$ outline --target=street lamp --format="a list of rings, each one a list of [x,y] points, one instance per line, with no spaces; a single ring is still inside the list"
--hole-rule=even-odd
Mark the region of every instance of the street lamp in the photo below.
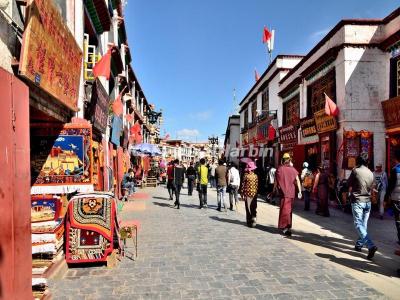
[[[148,118],[148,120],[150,124],[154,124],[157,123],[158,118],[162,116],[162,112],[160,112],[162,111],[158,112],[152,110],[150,110],[146,112],[146,114]]]

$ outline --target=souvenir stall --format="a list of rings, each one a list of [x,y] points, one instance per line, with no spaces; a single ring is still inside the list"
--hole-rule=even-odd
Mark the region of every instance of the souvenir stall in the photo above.
[[[32,274],[36,285],[34,290],[37,296],[45,294],[47,287],[46,283],[48,278],[58,271],[64,260],[64,219],[68,203],[67,194],[77,192],[88,192],[93,191],[92,142],[92,127],[86,120],[74,119],[72,123],[65,124],[57,123],[31,123],[31,174],[32,178],[31,189],[31,215],[32,247]]]
[[[368,153],[369,161],[369,167],[372,171],[374,169],[373,144],[373,133],[365,130],[360,131],[348,130],[349,131],[344,130],[343,135],[343,157],[342,168],[346,170],[352,170],[356,165],[356,158],[362,153]]]

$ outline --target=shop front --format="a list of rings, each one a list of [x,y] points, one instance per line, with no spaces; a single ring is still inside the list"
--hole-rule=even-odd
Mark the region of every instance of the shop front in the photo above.
[[[386,132],[386,170],[390,170],[394,164],[394,155],[396,151],[400,151],[400,113],[399,115],[400,107],[400,96],[383,101],[382,100],[382,105],[385,122]]]
[[[315,169],[317,167],[319,160],[319,154],[320,142],[316,126],[314,117],[307,117],[309,118],[304,118],[300,120],[300,130],[298,146],[303,148],[300,152],[304,154],[304,161],[308,162],[311,169]]]

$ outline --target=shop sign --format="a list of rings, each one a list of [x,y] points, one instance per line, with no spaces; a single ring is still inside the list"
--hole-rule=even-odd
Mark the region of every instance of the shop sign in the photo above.
[[[304,118],[300,120],[300,125],[301,129],[302,137],[305,138],[317,135],[317,130],[315,122],[315,120],[312,116],[311,118]]]
[[[317,131],[319,134],[336,130],[337,128],[337,124],[336,119],[332,116],[328,116],[325,112],[325,110],[320,110],[314,114],[314,117]]]
[[[278,127],[279,137],[279,141],[281,144],[288,145],[293,145],[293,146],[297,144],[297,140],[298,136],[297,137],[298,131],[297,127],[291,124],[290,125],[286,125],[279,128]]]
[[[80,82],[82,58],[82,53],[74,37],[68,28],[53,1],[43,0],[31,0],[27,10],[27,20],[23,38],[19,69],[20,74],[35,84],[54,97],[63,104],[77,112],[78,92]]]
[[[105,89],[101,83],[97,78],[93,85],[89,113],[87,119],[91,121],[94,127],[102,133],[104,133],[106,129],[108,123],[109,97]]]
[[[396,97],[382,102],[383,113],[385,121],[386,128],[389,129],[391,128],[400,126],[400,113],[399,115],[400,107],[400,97]]]

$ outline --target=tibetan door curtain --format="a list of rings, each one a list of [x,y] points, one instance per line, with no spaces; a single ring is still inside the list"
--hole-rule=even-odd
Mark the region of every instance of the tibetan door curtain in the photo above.
[[[114,241],[116,221],[116,208],[115,199],[109,195],[93,194],[74,196],[70,201],[68,207],[66,227],[66,261],[69,263],[75,263],[98,262],[105,261],[114,248]]]
[[[121,185],[124,174],[124,160],[125,162],[123,149],[122,147],[118,147],[117,150],[117,174],[116,179],[117,177],[117,181],[116,196],[117,194],[119,199],[120,197],[121,199],[122,195]]]

